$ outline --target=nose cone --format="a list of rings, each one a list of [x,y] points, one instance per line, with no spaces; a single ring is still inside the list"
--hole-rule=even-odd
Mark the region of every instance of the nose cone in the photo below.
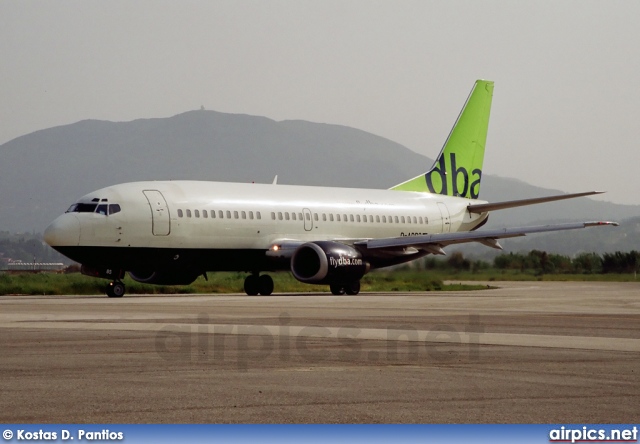
[[[73,246],[77,246],[79,243],[80,231],[80,225],[76,216],[69,213],[67,213],[60,216],[51,223],[46,229],[44,233],[44,241],[52,247]]]

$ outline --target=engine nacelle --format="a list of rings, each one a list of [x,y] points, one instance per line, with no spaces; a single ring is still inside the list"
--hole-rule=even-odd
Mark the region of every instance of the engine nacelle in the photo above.
[[[186,285],[190,284],[196,280],[200,273],[189,271],[128,271],[131,278],[138,282],[150,284],[165,285]]]
[[[338,242],[326,241],[319,241],[306,243],[298,247],[291,258],[291,271],[295,278],[302,282],[312,284],[345,283],[357,281],[363,277],[369,270],[369,264],[362,259],[362,255],[354,248]]]

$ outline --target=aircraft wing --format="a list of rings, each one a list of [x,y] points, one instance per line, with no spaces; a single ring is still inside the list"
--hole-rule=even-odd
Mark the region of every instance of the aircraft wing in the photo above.
[[[577,229],[595,226],[619,226],[617,222],[600,221],[602,222],[584,222],[537,226],[474,231],[466,232],[446,233],[390,238],[372,239],[355,242],[355,245],[362,246],[368,249],[394,249],[406,247],[413,247],[419,249],[427,249],[436,254],[444,254],[442,247],[453,244],[472,242],[478,242],[493,248],[503,249],[497,241],[498,239],[524,236],[528,234]]]

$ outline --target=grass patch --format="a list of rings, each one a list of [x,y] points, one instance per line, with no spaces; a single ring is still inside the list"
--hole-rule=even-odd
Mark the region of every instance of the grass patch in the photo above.
[[[89,277],[77,273],[65,274],[43,273],[26,273],[22,274],[0,274],[0,295],[62,295],[66,294],[81,295],[103,294],[108,280]],[[376,272],[366,275],[361,282],[361,291],[373,292],[469,290],[487,288],[481,285],[444,285],[441,278],[430,272],[418,271],[394,271],[392,272]],[[242,293],[246,273],[222,272],[208,274],[208,281],[201,277],[191,284],[184,286],[161,286],[138,283],[127,276],[124,280],[128,294],[174,294],[215,293]],[[328,285],[310,285],[299,282],[289,273],[272,273],[276,293],[329,293]]]
[[[632,273],[578,274],[566,274],[562,273],[552,274],[544,274],[531,270],[520,271],[518,270],[505,270],[490,269],[478,271],[459,271],[437,270],[429,270],[428,273],[432,276],[442,280],[481,281],[571,281],[594,282],[637,282],[640,280]]]
[[[492,269],[479,271],[415,270],[375,271],[366,275],[361,281],[361,292],[396,292],[457,291],[487,289],[485,284],[443,284],[444,281],[558,281],[638,282],[634,274],[538,274],[534,272]],[[80,295],[103,294],[108,280],[94,278],[75,273],[66,274],[44,273],[33,274],[29,273],[17,274],[0,273],[0,295],[63,295],[67,294]],[[145,294],[244,293],[243,286],[246,273],[232,272],[209,273],[207,281],[202,276],[188,286],[161,286],[138,283],[127,276],[124,280],[128,294]],[[276,293],[329,293],[328,285],[311,285],[298,282],[289,272],[272,273]]]

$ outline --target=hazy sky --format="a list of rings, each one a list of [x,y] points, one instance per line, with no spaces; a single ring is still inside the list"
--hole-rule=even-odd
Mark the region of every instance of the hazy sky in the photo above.
[[[0,144],[32,131],[88,119],[122,121],[153,117],[166,117],[197,108],[265,116],[276,120],[299,119],[344,125],[368,131],[400,143],[432,158],[438,153],[476,78],[496,81],[483,173],[518,178],[535,185],[575,192],[597,189],[609,191],[602,200],[640,205],[640,1],[312,1],[10,1],[0,0]]]

